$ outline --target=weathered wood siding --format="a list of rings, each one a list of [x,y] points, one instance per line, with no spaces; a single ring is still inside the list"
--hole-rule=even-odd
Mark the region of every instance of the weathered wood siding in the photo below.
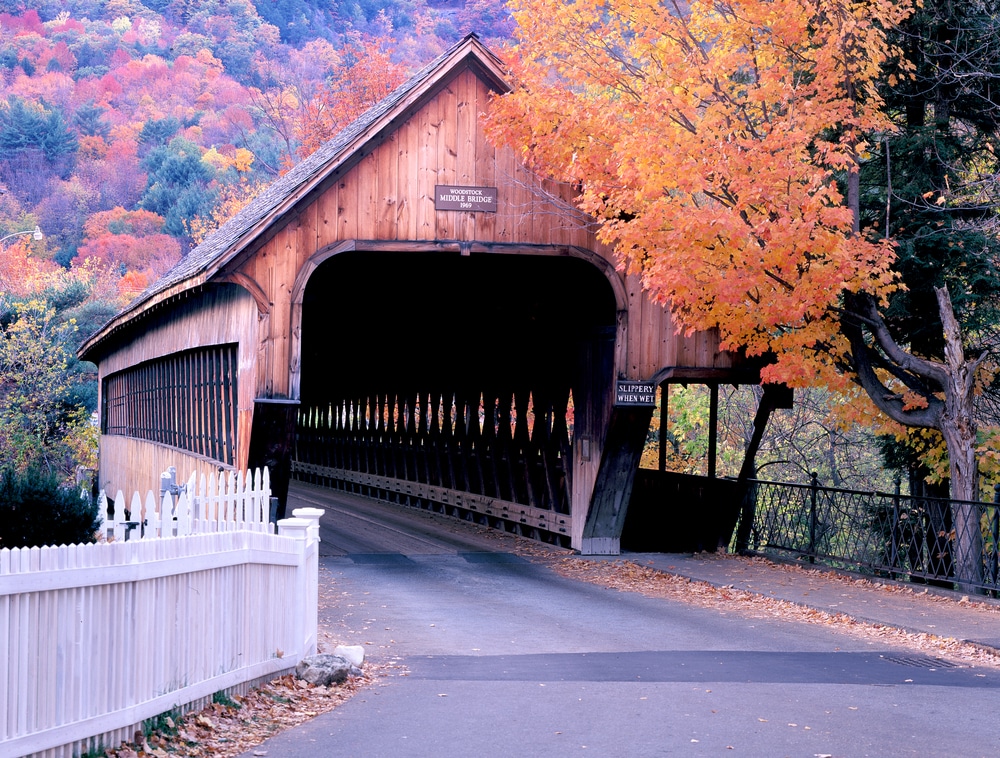
[[[254,407],[255,363],[258,340],[258,323],[264,324],[267,320],[260,320],[256,303],[246,290],[234,283],[209,286],[198,295],[162,309],[142,322],[142,329],[131,333],[102,359],[99,366],[100,387],[106,376],[144,362],[194,348],[238,342],[237,469],[246,469],[250,427]],[[113,435],[102,435],[100,443],[100,465],[99,486],[110,492],[159,490],[159,473],[172,465],[177,467],[179,475],[186,476],[193,470],[206,474],[234,468],[177,448],[142,440]]]

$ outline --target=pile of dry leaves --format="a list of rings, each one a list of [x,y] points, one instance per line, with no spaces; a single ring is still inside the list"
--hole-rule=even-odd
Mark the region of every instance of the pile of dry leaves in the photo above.
[[[251,691],[245,696],[217,696],[214,702],[199,712],[182,715],[163,715],[150,723],[148,733],[138,732],[132,742],[104,752],[108,758],[138,758],[178,756],[221,758],[238,755],[251,749],[278,732],[306,721],[341,704],[362,688],[370,684],[382,674],[380,667],[367,665],[363,676],[351,678],[343,684],[329,687],[311,686],[291,675],[281,677]]]

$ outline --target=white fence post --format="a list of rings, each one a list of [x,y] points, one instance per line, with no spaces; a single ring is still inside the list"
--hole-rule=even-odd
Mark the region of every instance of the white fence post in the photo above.
[[[310,539],[309,532],[313,523],[311,519],[301,518],[280,519],[277,524],[279,535],[294,538],[297,542],[299,561],[296,572],[294,608],[295,617],[296,639],[301,646],[300,660],[316,653],[316,636],[317,632],[310,607],[310,596],[309,591],[312,584],[310,577],[310,548],[317,545]]]
[[[325,511],[324,509],[307,507],[293,510],[293,517],[308,520],[306,554],[305,558],[306,574],[304,578],[305,620],[306,647],[303,655],[315,655],[318,649],[318,555],[320,538],[319,533],[319,522]]]
[[[252,472],[228,472],[198,477],[193,471],[185,484],[178,487],[175,482],[176,474],[169,469],[161,475],[161,487],[159,497],[151,490],[147,492],[144,501],[139,492],[133,493],[128,509],[129,517],[124,516],[127,502],[119,489],[114,502],[114,512],[103,522],[102,529],[109,540],[126,541],[135,539],[186,535],[207,532],[220,532],[246,529],[257,532],[275,533],[274,527],[269,523],[270,489],[269,471],[266,467]],[[98,495],[102,515],[106,514],[108,505],[107,494],[103,491]]]
[[[325,513],[325,509],[308,507],[306,508],[298,508],[293,510],[293,517],[298,518],[306,519],[311,522],[309,536],[312,541],[319,542],[319,522],[321,518]]]

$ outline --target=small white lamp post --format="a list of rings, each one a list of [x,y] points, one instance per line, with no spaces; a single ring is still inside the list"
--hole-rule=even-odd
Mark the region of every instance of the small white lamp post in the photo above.
[[[26,235],[31,235],[35,241],[40,241],[44,237],[43,232],[38,225],[32,230],[26,230],[12,233],[0,238],[0,243],[17,236]]]

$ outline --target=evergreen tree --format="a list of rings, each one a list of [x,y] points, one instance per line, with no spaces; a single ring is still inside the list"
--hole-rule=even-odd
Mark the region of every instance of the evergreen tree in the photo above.
[[[863,176],[863,225],[875,233],[892,237],[897,242],[898,268],[906,287],[895,294],[885,315],[890,328],[919,355],[943,356],[942,328],[933,287],[947,286],[958,318],[967,336],[977,337],[998,321],[1000,238],[996,209],[1000,199],[996,148],[1000,118],[1000,40],[995,33],[1000,2],[992,0],[959,3],[952,0],[927,0],[895,33],[895,42],[906,56],[895,69],[888,72],[882,88],[888,110],[899,130],[879,141],[877,155],[867,163]]]
[[[903,56],[887,71],[880,90],[898,131],[882,137],[861,175],[860,209],[863,228],[869,233],[895,240],[902,287],[893,294],[883,314],[885,326],[898,345],[906,347],[911,355],[945,364],[957,345],[965,349],[965,366],[975,371],[1000,345],[996,339],[1000,322],[1000,228],[996,211],[1000,196],[997,140],[1000,129],[1000,42],[996,36],[997,0],[926,0],[894,33],[894,41]],[[926,461],[934,440],[912,429],[907,438],[885,441],[886,463],[907,472],[912,494],[949,496],[961,499],[975,499],[979,489],[976,448],[978,426],[1000,422],[981,413],[985,405],[968,382],[963,402],[948,406],[939,429],[949,445],[950,481],[940,482],[941,471],[932,472]],[[937,556],[936,571],[942,578],[951,574],[953,547],[963,576],[977,577],[980,539],[976,512],[960,505],[950,509],[928,504],[926,537],[929,554]],[[863,339],[864,326],[854,324],[852,346],[854,361],[885,369],[891,365],[877,339]],[[945,388],[939,381],[898,366],[891,373],[910,390],[929,398]],[[946,289],[954,309],[951,344],[947,344],[938,293]],[[954,440],[957,429],[968,449],[960,471],[955,465],[960,452]],[[995,400],[1000,386],[984,393]]]
[[[79,107],[74,115],[73,122],[81,134],[87,136],[98,136],[106,139],[110,133],[110,126],[102,119],[106,111],[104,107],[95,104],[92,99]]]
[[[78,148],[77,136],[67,125],[60,110],[55,108],[47,109],[40,104],[30,104],[12,94],[0,107],[0,176],[20,199],[35,203],[39,200],[53,177],[68,178],[72,173]]]
[[[64,487],[57,476],[35,470],[18,473],[7,467],[0,475],[0,548],[34,547],[93,543],[101,523],[98,504],[75,488]]]
[[[185,238],[190,236],[192,220],[197,216],[207,215],[211,210],[215,197],[215,191],[208,186],[214,177],[213,169],[202,161],[199,147],[180,137],[172,139],[168,146],[155,148],[143,159],[142,166],[148,174],[147,186],[139,206],[165,218],[164,231],[176,237]]]
[[[150,119],[144,123],[139,135],[140,148],[144,154],[157,147],[165,146],[179,130],[181,125],[178,119],[171,117],[160,119]]]

